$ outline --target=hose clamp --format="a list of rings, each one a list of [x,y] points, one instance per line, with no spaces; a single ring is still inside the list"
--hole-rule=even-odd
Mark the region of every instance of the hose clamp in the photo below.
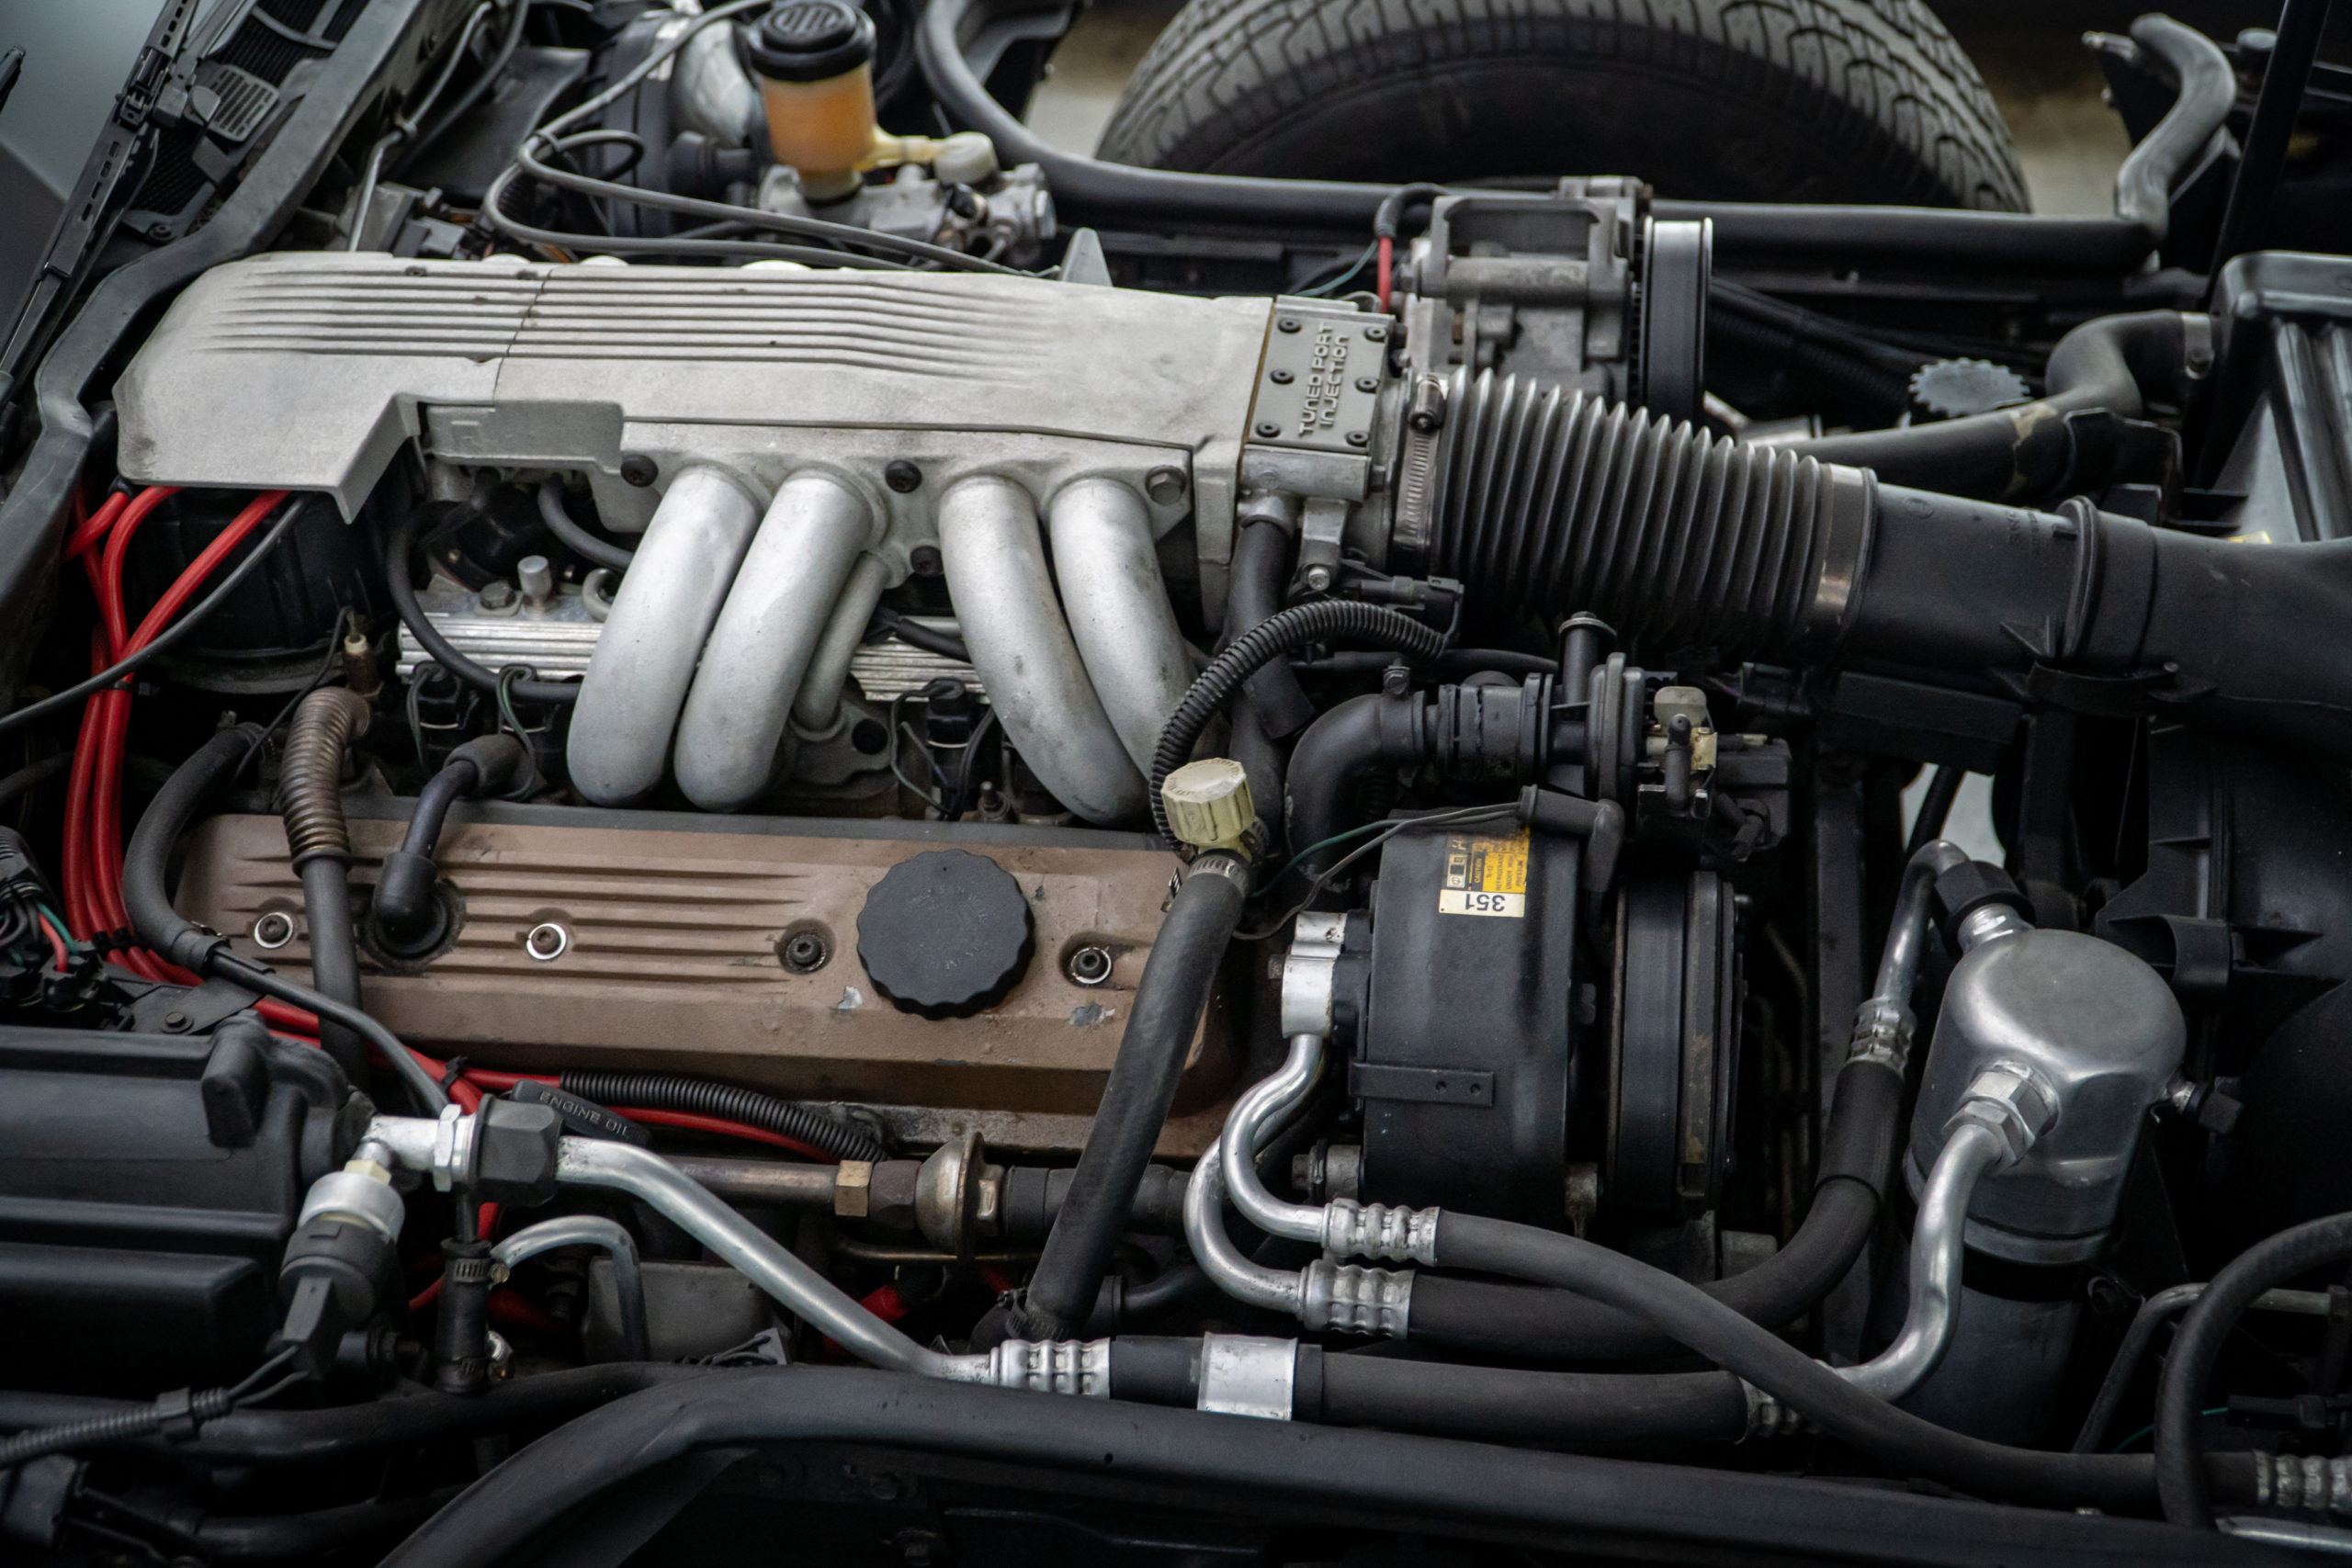
[[[1186,873],[1186,880],[1202,875],[1222,876],[1241,889],[1246,897],[1251,890],[1251,874],[1249,865],[1241,857],[1224,851],[1212,851],[1202,854],[1193,862]]]
[[[1209,1333],[1203,1337],[1196,1409],[1275,1420],[1290,1420],[1294,1414],[1297,1346],[1293,1340],[1272,1337]]]
[[[1417,1262],[1426,1267],[1435,1268],[1438,1222],[1442,1211],[1438,1208],[1415,1209],[1380,1204],[1360,1204],[1348,1198],[1334,1198],[1325,1206],[1323,1247],[1334,1258],[1360,1257],[1374,1259]]]
[[[1823,543],[1822,558],[1814,582],[1812,602],[1805,613],[1801,654],[1811,659],[1827,655],[1840,645],[1860,598],[1875,532],[1876,480],[1871,471],[1832,463],[1819,465],[1818,516]]]
[[[1329,1258],[1317,1258],[1301,1273],[1298,1314],[1303,1325],[1310,1331],[1341,1331],[1403,1338],[1408,1336],[1413,1274],[1408,1270],[1393,1271],[1337,1263]]]
[[[1806,1418],[1774,1396],[1742,1379],[1739,1384],[1747,1403],[1747,1424],[1740,1440],[1745,1441],[1754,1438],[1769,1438],[1800,1434],[1807,1428]]]
[[[978,1381],[1008,1389],[1107,1399],[1111,1391],[1111,1342],[1108,1338],[1087,1341],[1035,1341],[1008,1338],[989,1352],[985,1377]]]

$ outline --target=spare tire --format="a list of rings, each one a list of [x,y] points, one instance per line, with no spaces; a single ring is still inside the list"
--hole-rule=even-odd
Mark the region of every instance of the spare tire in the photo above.
[[[1102,158],[1142,166],[1215,173],[1391,182],[1630,174],[1668,196],[1692,199],[1885,203],[2026,210],[2029,198],[2009,135],[1972,62],[1920,0],[1189,0],[1131,77],[1099,144]]]

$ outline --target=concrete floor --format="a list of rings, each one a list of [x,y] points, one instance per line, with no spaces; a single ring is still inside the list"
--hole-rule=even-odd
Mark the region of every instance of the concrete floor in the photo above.
[[[2011,129],[2036,210],[2054,214],[2102,214],[2112,210],[2112,177],[2130,148],[2119,121],[2102,100],[2102,79],[2079,38],[2088,28],[2121,31],[2148,6],[2131,0],[1942,0],[1935,6],[1974,58]],[[1128,74],[1178,6],[1164,0],[1100,0],[1080,20],[1055,56],[1050,74],[1037,94],[1029,120],[1054,145],[1091,152]],[[2171,7],[2172,13],[2225,40],[2243,27],[2264,25],[2277,9],[2257,0],[2193,0]]]

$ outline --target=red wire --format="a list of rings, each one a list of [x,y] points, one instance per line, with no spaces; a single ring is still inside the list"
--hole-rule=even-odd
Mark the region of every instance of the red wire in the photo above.
[[[1376,295],[1380,310],[1385,313],[1390,307],[1393,253],[1393,242],[1388,236],[1382,236],[1377,240]]]
[[[49,942],[59,971],[63,972],[70,970],[72,965],[67,947],[63,937],[45,917],[35,915],[40,926]]]
[[[643,1123],[735,1137],[783,1147],[821,1163],[838,1163],[838,1157],[788,1136],[745,1123],[695,1114],[640,1108],[613,1108],[614,1113]]]

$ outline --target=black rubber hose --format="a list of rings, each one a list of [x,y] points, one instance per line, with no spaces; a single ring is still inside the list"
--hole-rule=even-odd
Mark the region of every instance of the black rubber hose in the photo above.
[[[352,912],[349,870],[352,846],[341,802],[342,776],[348,751],[368,729],[370,713],[368,702],[345,687],[316,689],[301,699],[288,727],[277,790],[290,855],[302,885],[313,987],[322,993],[355,1008],[362,1003],[356,923]],[[367,1082],[365,1049],[359,1037],[339,1025],[322,1019],[320,1043],[356,1084]]]
[[[1833,1085],[1832,1107],[1825,1127],[1822,1168],[1805,1217],[1787,1245],[1751,1269],[1700,1287],[1717,1303],[1767,1328],[1780,1328],[1810,1310],[1846,1277],[1875,1229],[1896,1138],[1903,1088],[1894,1074],[1871,1062],[1849,1063]],[[1551,1359],[1598,1361],[1652,1359],[1674,1353],[1677,1343],[1644,1317],[1572,1292],[1424,1274],[1415,1280],[1409,1335],[1417,1342]]]
[[[63,752],[40,760],[0,778],[0,807],[10,804],[28,793],[66,773],[71,768],[74,759],[71,752]]]
[[[1488,1442],[1521,1440],[1584,1448],[1656,1441],[1733,1441],[1747,1434],[1749,1404],[1737,1378],[1722,1371],[1647,1375],[1539,1371],[1415,1361],[1383,1356],[1329,1354],[1306,1347],[1301,1359],[1319,1367],[1319,1379],[1301,1378],[1302,1389],[1313,1391],[1311,1406],[1294,1411],[1297,1418],[1331,1424],[1463,1437]]]
[[[2187,1314],[2164,1361],[2155,1404],[2154,1444],[2157,1484],[2165,1518],[2176,1524],[2209,1530],[2215,1527],[2199,1432],[2204,1390],[2227,1338],[2257,1296],[2309,1272],[2352,1260],[2352,1214],[2338,1214],[2312,1221],[2276,1234],[2245,1251],[2216,1274]]]
[[[158,1432],[177,1415],[153,1404],[24,1431],[0,1441],[0,1472],[52,1454],[114,1446]],[[216,1388],[189,1394],[185,1419],[200,1423],[214,1419],[233,1408],[233,1398],[229,1390]]]
[[[1311,882],[1346,846],[1329,846],[1306,853],[1347,828],[1358,782],[1374,766],[1405,767],[1422,761],[1425,750],[1416,705],[1407,698],[1371,694],[1347,699],[1326,712],[1309,727],[1294,750],[1284,778],[1284,807],[1293,852],[1302,856],[1295,871]]]
[[[422,1496],[371,1500],[288,1515],[207,1516],[197,1521],[190,1531],[206,1561],[280,1561],[320,1562],[338,1548],[372,1540],[386,1546],[416,1528],[457,1495],[462,1488],[449,1487]]]
[[[1923,355],[1905,355],[1902,367],[1885,365],[1780,321],[1734,307],[1710,310],[1706,324],[1709,334],[1775,364],[1785,363],[1817,381],[1859,398],[1873,412],[1884,418],[1900,412],[1909,402],[1909,376],[1927,361]],[[1729,304],[1719,292],[1710,298],[1713,304]]]
[[[2177,402],[2187,393],[2191,318],[2171,310],[2102,317],[2078,326],[2061,339],[2048,361],[2042,399],[1992,412],[1898,428],[1824,437],[1789,444],[1789,449],[1826,461],[1870,468],[1884,482],[1979,499],[2029,501],[2050,496],[2064,484],[2075,457],[2075,442],[2066,416],[2096,410],[2133,420],[2143,416],[2145,391]]]
[[[559,1077],[562,1089],[604,1105],[667,1111],[742,1122],[796,1140],[839,1158],[878,1161],[888,1153],[872,1135],[853,1122],[755,1089],[708,1080],[663,1074],[604,1071],[565,1071]]]
[[[1434,1254],[1438,1267],[1517,1277],[1578,1292],[1645,1317],[1673,1339],[1776,1398],[1822,1428],[1900,1473],[1922,1475],[1980,1495],[2040,1505],[2143,1510],[2154,1499],[2154,1463],[2139,1456],[2088,1456],[2003,1447],[1935,1427],[1853,1385],[1822,1364],[1682,1279],[1595,1244],[1528,1226],[1448,1211],[1439,1224]]]
[[[417,532],[427,509],[421,507],[410,510],[389,525],[385,546],[385,573],[389,591],[404,628],[432,660],[458,679],[483,691],[497,692],[501,677],[458,651],[434,627],[422,607],[409,574]],[[576,703],[581,683],[525,679],[510,682],[506,691],[517,701],[560,705]]]
[[[1181,173],[1110,164],[1053,148],[990,96],[961,51],[965,40],[999,8],[984,0],[933,0],[923,6],[916,36],[917,54],[926,83],[951,121],[989,135],[1003,165],[1038,164],[1064,222],[1121,228],[1149,227],[1189,220],[1238,226],[1366,231],[1397,186]],[[2097,275],[2137,269],[2157,242],[2145,228],[2121,220],[1913,208],[1657,200],[1651,213],[1662,220],[1713,220],[1716,255],[1756,254],[1920,263],[1939,270],[1988,266]]]
[[[447,925],[446,910],[435,892],[438,874],[434,856],[450,808],[460,799],[505,793],[527,776],[532,759],[521,741],[503,731],[469,740],[455,749],[438,772],[420,789],[401,846],[384,858],[374,891],[371,914],[378,940],[398,953],[423,953],[440,941]]]
[[[1397,611],[1357,602],[1332,600],[1300,605],[1280,612],[1235,639],[1196,677],[1165,727],[1154,752],[1149,789],[1155,825],[1163,838],[1172,840],[1160,791],[1167,775],[1188,761],[1199,737],[1233,692],[1259,670],[1309,643],[1336,637],[1369,641],[1420,660],[1434,659],[1444,646],[1444,635]]]
[[[1225,631],[1228,644],[1279,613],[1291,570],[1291,542],[1288,534],[1275,523],[1257,522],[1243,525],[1230,562]],[[1282,739],[1295,734],[1313,720],[1315,710],[1285,660],[1273,660],[1250,675],[1243,684],[1261,728],[1269,739]]]
[[[1030,1337],[1064,1338],[1073,1335],[1091,1313],[1117,1241],[1131,1222],[1136,1196],[1167,1118],[1216,976],[1247,898],[1248,867],[1234,856],[1210,852],[1198,858],[1181,885],[1155,939],[1071,1183],[1044,1245],[1019,1313]]]
[[[213,975],[319,1014],[320,1019],[345,1026],[380,1050],[430,1115],[449,1103],[445,1090],[388,1029],[358,1009],[296,983],[232,952],[225,938],[193,925],[173,908],[164,885],[171,850],[184,832],[236,776],[263,736],[262,726],[243,723],[214,734],[172,773],[141,815],[126,848],[121,889],[127,914],[140,941],[166,959],[197,973]]]
[[[1941,836],[1960,789],[1966,777],[1966,769],[1945,763],[1935,770],[1924,795],[1905,851],[1905,863],[1929,842]]]
[[[2132,39],[2171,68],[2179,84],[2173,107],[2126,158],[2115,179],[2118,215],[2139,224],[2161,239],[2168,232],[2171,191],[2214,140],[2235,104],[2238,87],[2235,71],[2227,54],[2206,35],[2168,17],[2152,13],[2134,19],[2128,31]]]
[[[382,1568],[489,1568],[530,1543],[550,1544],[571,1511],[684,1455],[706,1450],[779,1444],[865,1445],[1080,1474],[1229,1515],[1412,1521],[1411,1529],[1556,1541],[1593,1539],[1680,1543],[1664,1555],[1861,1562],[1925,1550],[1939,1560],[2120,1568],[2178,1562],[2275,1561],[2267,1548],[2180,1532],[2155,1523],[2009,1508],[1890,1488],[1503,1448],[1453,1439],[1337,1428],[944,1382],[865,1370],[807,1366],[719,1374],[621,1400],[520,1450],[391,1552]],[[2144,1459],[2105,1461],[2146,1478]]]
[[[116,1439],[109,1445],[158,1450],[205,1462],[272,1468],[343,1462],[360,1453],[497,1431],[525,1431],[570,1420],[588,1410],[644,1389],[702,1377],[732,1375],[704,1367],[669,1364],[606,1363],[497,1381],[479,1394],[454,1397],[425,1391],[327,1408],[243,1409],[205,1423],[192,1438],[175,1442],[152,1435]],[[136,1413],[150,1407],[130,1402],[42,1392],[0,1391],[0,1428],[44,1427]]]
[[[567,548],[593,564],[625,572],[633,559],[633,550],[594,536],[571,516],[565,505],[563,486],[560,480],[552,477],[542,483],[537,492],[538,513],[544,525]]]
[[[971,657],[967,644],[959,637],[924,626],[887,607],[876,607],[870,625],[879,627],[909,646],[964,663],[970,663]]]
[[[505,70],[521,42],[530,6],[530,0],[505,0],[511,8],[506,28],[492,55],[460,96],[410,143],[398,165],[402,172],[453,128],[476,106]]]

